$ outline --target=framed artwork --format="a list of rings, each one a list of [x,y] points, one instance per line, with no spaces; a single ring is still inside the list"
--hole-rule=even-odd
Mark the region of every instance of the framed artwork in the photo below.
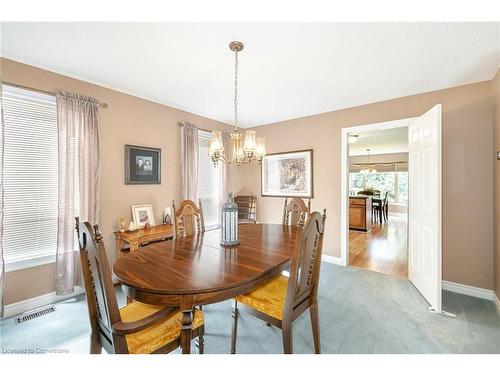
[[[160,173],[161,169],[161,149],[155,148],[131,145],[125,145],[124,162],[124,184],[161,184],[161,179]]]
[[[144,204],[140,205],[132,205],[132,215],[134,223],[137,228],[143,228],[147,221],[152,226],[156,225],[155,224],[154,216],[152,206],[151,204]]]
[[[281,153],[269,154],[263,157],[261,165],[261,195],[265,197],[294,197],[313,198],[313,149],[305,150]]]

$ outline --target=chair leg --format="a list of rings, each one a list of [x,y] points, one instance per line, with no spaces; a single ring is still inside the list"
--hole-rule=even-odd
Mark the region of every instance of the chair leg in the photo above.
[[[233,321],[232,325],[231,340],[231,354],[235,354],[236,350],[237,327],[238,321],[239,312],[238,310],[237,301],[233,299],[232,314]]]
[[[310,314],[311,322],[313,337],[314,344],[315,354],[320,354],[321,350],[320,349],[320,336],[319,323],[318,304],[310,306]]]
[[[290,321],[285,323],[283,320],[282,324],[283,324],[282,328],[283,344],[283,348],[284,354],[293,354],[292,335],[292,322]]]
[[[196,340],[196,346],[197,344],[199,354],[204,354],[204,327],[200,328],[200,332],[199,335]]]
[[[90,343],[90,354],[101,354],[102,352],[102,346],[99,337],[98,333],[91,332]]]

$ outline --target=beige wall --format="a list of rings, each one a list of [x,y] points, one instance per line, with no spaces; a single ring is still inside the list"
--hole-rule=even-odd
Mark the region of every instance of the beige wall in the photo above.
[[[500,162],[494,158],[494,175],[495,219],[494,223],[495,233],[494,272],[494,290],[500,301]],[[494,99],[494,152],[500,151],[500,70],[498,70],[492,84]]]
[[[111,262],[114,258],[114,244],[112,233],[117,229],[118,219],[122,212],[126,217],[128,223],[131,219],[131,204],[152,203],[157,221],[159,219],[161,208],[171,204],[173,199],[178,200],[180,196],[180,162],[179,121],[190,121],[205,129],[214,129],[231,130],[228,125],[189,113],[105,88],[2,58],[0,62],[3,81],[22,85],[51,92],[59,90],[67,90],[91,96],[108,103],[109,107],[100,111],[102,159],[101,214],[101,227],[106,240],[107,251]],[[132,186],[123,184],[124,144],[132,144],[162,148],[161,173],[161,184]],[[48,265],[7,273],[5,283],[5,303],[8,304],[54,291],[54,266]]]
[[[257,134],[266,138],[267,153],[313,148],[314,152],[314,198],[311,205],[314,210],[327,209],[327,219],[324,252],[329,255],[340,256],[340,208],[341,128],[419,116],[438,103],[443,104],[443,278],[447,280],[489,289],[493,289],[493,196],[492,163],[493,141],[491,80],[479,83],[381,102],[257,127]],[[233,189],[237,193],[250,193],[258,196],[258,220],[264,222],[280,222],[283,202],[280,198],[260,198],[260,167],[254,166],[248,171],[239,171],[233,178]]]

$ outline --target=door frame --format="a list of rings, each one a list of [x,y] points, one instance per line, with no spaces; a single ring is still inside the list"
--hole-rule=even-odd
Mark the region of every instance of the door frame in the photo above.
[[[406,127],[418,117],[413,117],[396,120],[348,127],[341,129],[341,255],[338,263],[344,266],[349,266],[349,227],[348,222],[349,206],[349,190],[348,186],[349,182],[349,150],[348,135],[352,133],[361,133],[376,130],[383,130]]]

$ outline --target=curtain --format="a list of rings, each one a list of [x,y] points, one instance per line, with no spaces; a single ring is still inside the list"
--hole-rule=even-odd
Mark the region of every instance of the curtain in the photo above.
[[[229,165],[223,162],[219,162],[219,167],[221,168],[220,173],[219,201],[219,212],[221,212],[223,204],[226,202],[230,184],[229,177]],[[230,136],[228,133],[222,133],[221,135],[224,149],[228,153],[230,149],[231,151]],[[222,222],[222,215],[219,220]]]
[[[56,294],[61,295],[72,293],[78,278],[78,258],[76,252],[78,248],[75,230],[75,217],[79,216],[81,221],[87,221],[93,224],[99,224],[100,208],[100,153],[98,112],[99,104],[96,99],[66,92],[59,92],[57,97],[58,147],[58,223],[56,265]]]
[[[181,130],[181,200],[189,199],[196,203],[198,199],[198,129],[195,125],[185,122],[180,124]]]
[[[3,133],[4,127],[3,117],[2,94],[2,85],[0,82],[0,318],[4,317],[4,284],[5,268],[3,254],[3,212],[3,171],[4,139]]]

